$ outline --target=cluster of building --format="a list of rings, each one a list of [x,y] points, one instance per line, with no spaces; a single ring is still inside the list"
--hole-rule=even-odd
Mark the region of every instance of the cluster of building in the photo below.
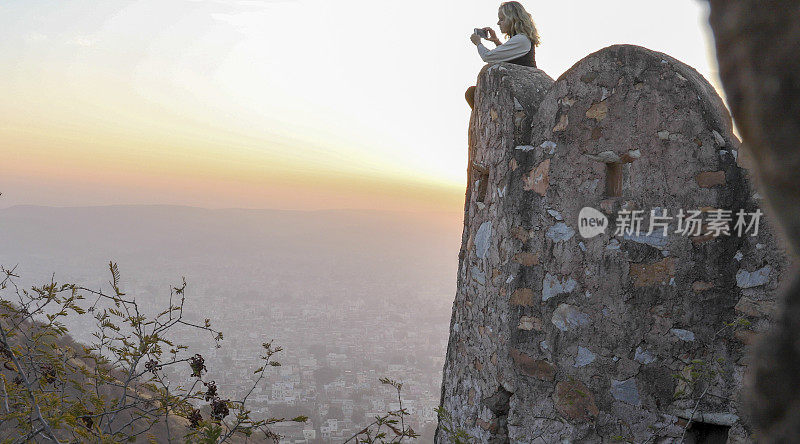
[[[210,336],[189,332],[179,339],[192,350],[203,354],[208,370],[207,379],[213,379],[226,398],[240,399],[249,391],[247,402],[254,418],[292,418],[302,414],[310,419],[305,424],[285,423],[272,427],[288,443],[316,443],[343,442],[388,412],[405,409],[404,423],[417,431],[431,436],[437,420],[435,409],[439,403],[442,366],[446,348],[450,303],[445,297],[439,302],[408,299],[398,304],[386,304],[376,300],[325,301],[320,299],[304,304],[265,303],[257,300],[241,301],[216,311],[215,326],[223,330],[225,339],[216,347]],[[271,359],[282,365],[268,368],[259,382],[254,370],[263,365],[264,342],[283,349]],[[382,377],[402,383],[400,395],[394,387],[379,382]],[[174,374],[173,378],[187,378],[188,371],[182,375]]]

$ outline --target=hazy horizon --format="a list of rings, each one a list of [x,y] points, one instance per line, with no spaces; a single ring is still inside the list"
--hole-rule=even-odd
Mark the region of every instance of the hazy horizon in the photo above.
[[[101,3],[41,1],[0,3],[0,50],[5,56],[0,65],[0,90],[7,99],[0,106],[0,207],[21,204],[64,206],[124,204],[180,204],[212,208],[273,208],[292,209],[361,208],[458,211],[462,208],[466,176],[466,131],[470,112],[462,95],[484,65],[468,38],[474,26],[496,26],[497,2],[408,2],[385,4],[386,10],[374,18],[374,5],[362,0],[327,2],[320,0],[256,1],[226,0],[113,0]],[[533,15],[543,41],[536,51],[538,66],[554,78],[590,53],[615,43],[636,44],[667,53],[694,67],[714,84],[718,85],[705,3],[692,0],[633,7],[619,0],[613,2],[523,3]],[[301,17],[304,30],[295,29]]]
[[[63,208],[87,208],[110,207],[165,207],[190,208],[213,211],[218,210],[266,211],[308,212],[345,211],[352,211],[356,212],[361,211],[387,212],[406,213],[423,213],[428,214],[445,213],[450,214],[459,213],[463,213],[463,208],[461,211],[439,210],[406,210],[371,208],[337,208],[303,209],[279,208],[257,207],[250,208],[244,207],[209,207],[198,205],[192,205],[161,203],[155,203],[129,204],[125,203],[115,204],[60,205],[27,204],[21,203],[20,204],[0,205],[0,210],[22,207]]]

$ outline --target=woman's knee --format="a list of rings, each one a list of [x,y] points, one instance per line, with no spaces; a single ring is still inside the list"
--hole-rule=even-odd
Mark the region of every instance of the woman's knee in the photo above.
[[[466,90],[465,94],[465,98],[471,108],[474,108],[474,99],[476,86],[471,86]]]

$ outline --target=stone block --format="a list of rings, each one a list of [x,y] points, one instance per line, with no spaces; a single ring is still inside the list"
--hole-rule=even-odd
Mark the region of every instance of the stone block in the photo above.
[[[569,380],[567,381],[559,381],[556,385],[556,389],[553,395],[553,400],[556,410],[569,421],[574,422],[587,422],[598,416],[599,411],[595,403],[593,395],[586,385],[579,381],[575,380]]]
[[[555,370],[553,364],[543,360],[538,360],[516,349],[511,349],[510,354],[511,358],[518,368],[526,375],[545,381],[554,380]]]
[[[675,263],[674,258],[668,257],[657,262],[648,264],[631,263],[629,272],[634,281],[634,287],[642,287],[669,283],[670,278],[675,277]]]
[[[721,185],[725,185],[726,182],[725,173],[724,171],[711,171],[707,172],[702,172],[697,174],[695,178],[699,186],[703,188],[710,188]]]
[[[534,306],[534,294],[531,288],[517,288],[512,294],[510,300],[510,304],[520,306]]]
[[[530,173],[523,177],[523,189],[527,191],[533,191],[543,196],[545,195],[549,186],[549,177],[550,159],[546,159],[530,171]]]

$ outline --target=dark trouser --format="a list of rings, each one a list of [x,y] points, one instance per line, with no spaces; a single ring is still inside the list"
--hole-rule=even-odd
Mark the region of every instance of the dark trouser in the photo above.
[[[471,108],[474,108],[474,99],[476,86],[471,86],[466,90],[465,95],[466,100]]]

